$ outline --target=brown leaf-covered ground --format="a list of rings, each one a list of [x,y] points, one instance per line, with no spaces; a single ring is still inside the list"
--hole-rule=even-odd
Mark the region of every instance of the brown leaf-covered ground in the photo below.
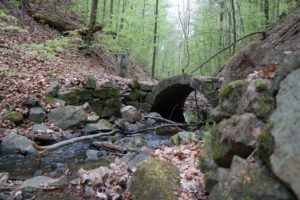
[[[0,20],[8,23],[16,29],[8,30],[0,28],[0,113],[5,110],[16,110],[25,114],[28,110],[23,106],[23,102],[28,96],[33,95],[41,99],[45,91],[51,80],[59,80],[62,86],[61,90],[67,90],[73,88],[80,87],[85,75],[94,75],[99,83],[104,80],[108,80],[125,83],[132,79],[136,79],[146,81],[151,81],[149,74],[141,67],[129,62],[129,69],[128,78],[122,78],[117,76],[116,63],[116,57],[113,55],[107,55],[101,49],[97,49],[80,51],[78,48],[83,43],[77,38],[67,38],[60,35],[57,31],[33,21],[31,17],[24,14],[17,20],[10,16],[2,17]],[[2,122],[2,126],[7,125]]]

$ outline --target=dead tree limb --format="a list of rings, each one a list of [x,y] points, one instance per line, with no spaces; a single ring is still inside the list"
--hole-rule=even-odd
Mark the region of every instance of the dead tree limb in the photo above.
[[[188,125],[186,124],[176,123],[174,124],[163,124],[152,128],[144,129],[133,132],[125,132],[125,134],[135,134],[143,132],[155,131],[160,128],[169,127],[174,127],[179,129],[180,130],[185,131],[182,129],[177,127],[181,127],[179,126],[183,127]]]
[[[40,154],[44,154],[44,153],[52,151],[65,146],[78,142],[86,141],[87,140],[91,140],[97,138],[103,137],[106,136],[110,136],[114,134],[115,134],[116,131],[113,131],[105,133],[100,133],[92,135],[83,136],[59,142],[55,144],[47,146],[39,146],[33,142],[32,143],[33,148]]]
[[[204,62],[197,67],[196,69],[191,72],[192,75],[194,73],[201,68],[206,64],[216,57],[220,54],[222,53],[233,46],[237,43],[245,39],[246,38],[247,38],[254,35],[261,34],[262,34],[264,38],[266,33],[265,31],[257,31],[259,32],[254,32],[244,36],[243,37],[238,39],[238,40],[235,41],[237,42],[232,43],[219,51]]]

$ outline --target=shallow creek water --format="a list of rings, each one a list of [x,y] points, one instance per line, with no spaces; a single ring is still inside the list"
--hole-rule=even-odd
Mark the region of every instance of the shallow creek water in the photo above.
[[[100,166],[107,166],[110,162],[109,157],[109,153],[106,155],[100,156],[98,160],[88,160],[86,154],[87,150],[92,149],[91,143],[100,140],[93,140],[95,141],[81,142],[75,143],[58,149],[52,152],[47,153],[41,156],[31,155],[5,154],[0,151],[0,172],[8,172],[11,177],[19,179],[25,179],[30,178],[36,175],[45,175],[51,177],[59,177],[64,173],[67,168],[70,174],[71,172],[71,177],[75,177],[78,169],[83,168],[87,170],[96,168]],[[115,142],[125,147],[129,145],[125,142],[130,142],[137,137],[141,138],[146,142],[146,146],[153,149],[163,145],[167,146],[170,144],[169,137],[165,136],[158,136],[152,133],[147,134],[139,134],[135,136],[125,137],[121,137]]]

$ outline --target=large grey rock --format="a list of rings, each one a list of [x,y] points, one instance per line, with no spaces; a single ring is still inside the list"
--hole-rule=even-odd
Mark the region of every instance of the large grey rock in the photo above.
[[[60,85],[59,81],[55,80],[55,81],[50,82],[50,84],[46,90],[46,94],[51,96],[56,97],[58,94],[58,90],[59,92]]]
[[[26,153],[34,154],[36,153],[35,149],[32,146],[32,141],[25,137],[14,133],[11,133],[3,138],[2,141],[2,149],[3,151],[14,152],[20,152],[23,154],[28,154]]]
[[[300,109],[299,105],[300,99],[300,68],[289,75],[281,82],[279,92],[276,98],[277,103],[277,107],[271,117],[274,127],[271,132],[275,140],[275,149],[273,154],[271,157],[271,162],[272,168],[274,173],[292,189],[299,199],[300,197],[300,181],[299,177],[300,161],[300,150],[299,146],[300,142],[300,136],[299,132],[300,128]]]
[[[122,107],[120,111],[122,118],[127,121],[131,123],[133,123],[139,121],[141,118],[141,114],[135,107],[131,106],[124,106],[126,107]]]
[[[22,183],[21,188],[36,188],[38,189],[50,187],[55,188],[62,188],[67,187],[68,182],[68,178],[65,176],[59,177],[61,178],[54,179],[49,177],[43,176],[37,176],[33,178],[27,180]]]
[[[140,90],[147,92],[151,92],[153,88],[154,84],[150,82],[139,82],[140,88]]]
[[[143,148],[133,159],[128,162],[128,170],[132,171],[130,172],[135,172],[138,165],[142,163],[142,162],[150,159],[151,157],[152,150],[151,152],[151,150],[147,148]]]
[[[57,126],[63,129],[65,129],[75,127],[81,125],[86,119],[86,114],[81,106],[64,106],[66,107],[58,108],[51,110],[49,114],[48,113],[48,118],[49,122],[53,123]]]
[[[34,96],[30,96],[26,98],[24,102],[24,105],[31,107],[34,107],[39,106],[39,102],[37,98]]]
[[[285,59],[286,55],[280,52],[275,50],[274,48],[264,47],[259,43],[253,43],[247,46],[238,53],[229,59],[224,69],[224,77],[223,86],[228,84],[229,82],[237,80],[246,78],[249,74],[262,69],[266,66],[270,66],[274,62],[282,63]]]
[[[264,79],[253,79],[247,82],[246,82],[241,96],[238,101],[238,103],[237,114],[241,114],[246,112],[251,113],[253,113],[260,118],[265,120],[269,119],[270,115],[274,109],[275,105],[275,101],[272,95],[269,91],[268,89],[269,85]]]
[[[100,132],[107,132],[112,130],[111,127],[108,127],[104,125],[100,124],[87,124],[84,129],[84,133],[87,134],[92,134]]]
[[[232,159],[234,155],[238,155],[241,157],[245,158],[249,156],[256,146],[256,137],[264,126],[264,123],[258,119],[254,114],[247,113],[242,115],[233,115],[230,119],[224,120],[216,126],[213,130],[211,134],[211,145],[212,155],[215,161],[219,166],[228,168],[230,166]]]
[[[262,165],[258,162],[250,164],[244,160],[236,156],[235,156],[233,160],[232,165],[230,171],[219,167],[218,174],[218,179],[219,183],[214,188],[211,192],[209,196],[209,200],[222,200],[226,199],[235,200],[245,200],[243,199],[260,200],[262,199],[267,200],[291,200],[295,199],[291,193],[269,172],[266,167]]]
[[[42,108],[38,107],[34,107],[30,109],[29,116],[29,120],[36,123],[42,123],[46,117],[46,113]]]

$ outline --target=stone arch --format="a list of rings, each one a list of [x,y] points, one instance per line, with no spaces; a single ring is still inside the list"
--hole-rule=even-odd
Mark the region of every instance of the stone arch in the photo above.
[[[207,99],[214,108],[218,103],[218,92],[221,84],[218,78],[210,77],[204,77],[202,76],[198,77],[194,77],[191,75],[184,74],[176,76],[170,78],[164,79],[154,86],[153,92],[155,99],[151,111],[160,113],[164,118],[169,118],[175,121],[183,121],[183,106],[186,99],[190,93],[194,90],[201,92]]]

